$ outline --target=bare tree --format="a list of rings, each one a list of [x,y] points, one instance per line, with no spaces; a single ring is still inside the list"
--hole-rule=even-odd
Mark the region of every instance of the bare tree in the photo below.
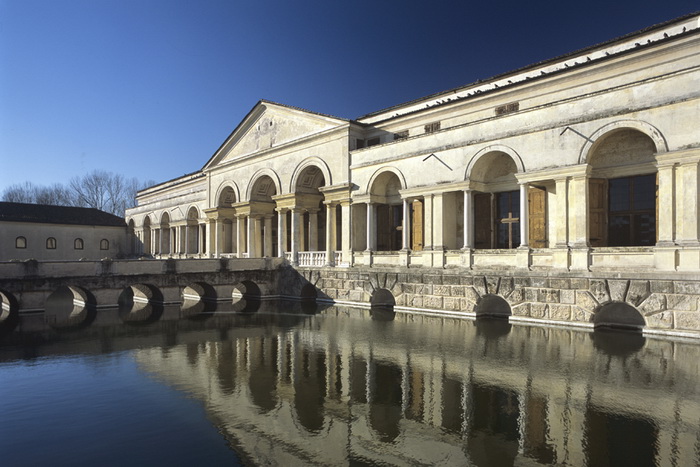
[[[35,193],[36,187],[31,182],[27,181],[23,183],[11,185],[4,190],[2,197],[3,201],[19,203],[35,203]]]

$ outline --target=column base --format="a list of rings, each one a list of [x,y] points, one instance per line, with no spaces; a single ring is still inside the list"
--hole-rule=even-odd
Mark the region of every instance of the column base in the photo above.
[[[676,268],[680,271],[696,271],[700,269],[700,248],[695,247],[693,248],[680,248],[677,252],[678,256],[677,261],[678,263]]]
[[[591,250],[589,247],[581,248],[575,248],[575,247],[570,250],[570,270],[590,270],[590,254]]]
[[[679,264],[678,263],[679,257],[677,249],[672,242],[668,242],[670,245],[663,245],[657,244],[654,250],[654,265],[655,269],[665,271],[673,271],[677,269]]]
[[[531,259],[530,255],[531,251],[528,246],[519,246],[516,251],[516,268],[529,270],[531,265]]]

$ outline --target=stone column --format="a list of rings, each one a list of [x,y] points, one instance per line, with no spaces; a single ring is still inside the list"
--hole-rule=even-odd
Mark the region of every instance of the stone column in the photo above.
[[[402,230],[402,250],[408,250],[410,246],[409,244],[410,242],[410,228],[411,224],[410,219],[409,199],[403,199],[402,202],[403,204],[402,209],[403,213]]]
[[[529,208],[528,197],[529,183],[520,183],[520,222],[519,220],[520,227],[520,248],[529,248]]]
[[[255,220],[250,214],[247,218],[247,230],[246,234],[247,246],[248,257],[250,258],[257,257],[257,252],[255,249],[255,233],[254,228]]]
[[[237,258],[243,258],[243,254],[247,251],[246,246],[246,216],[240,214],[237,219]]]
[[[341,202],[341,216],[342,222],[341,226],[342,230],[341,235],[341,241],[342,245],[341,249],[342,253],[342,262],[349,265],[352,261],[352,213],[350,201]]]
[[[272,214],[264,216],[264,257],[272,257],[273,251],[273,241]]]
[[[424,250],[432,250],[433,248],[433,195],[429,194],[424,196]]]
[[[206,251],[212,247],[207,244],[206,236],[207,232],[206,223],[201,223],[199,225],[198,244],[199,242],[198,248],[198,252],[200,255],[204,255],[208,252]]]
[[[465,250],[474,248],[474,236],[473,213],[473,195],[471,190],[464,190],[464,198],[463,229],[463,249]]]
[[[568,249],[569,235],[569,227],[568,188],[569,182],[567,177],[555,179],[555,190],[556,194],[553,209],[554,215],[549,220],[553,225],[554,238],[551,239],[554,245],[553,258],[553,265],[555,268],[568,270],[569,266],[569,253]]]
[[[309,226],[308,224],[309,232],[309,245],[308,247],[309,251],[318,251],[318,210],[309,210]]]
[[[292,264],[297,266],[298,262],[298,255],[300,243],[301,229],[301,211],[297,208],[292,209],[291,226],[292,241],[291,242]]]
[[[694,271],[700,269],[700,224],[698,218],[700,213],[699,172],[699,168],[697,160],[679,163],[678,172],[678,194],[676,198],[678,203],[677,212],[682,212],[677,221],[676,244],[680,246],[678,270],[686,271],[690,270]],[[666,207],[660,206],[660,212]]]
[[[210,219],[208,223],[209,227],[208,243],[209,247],[207,250],[208,255],[207,256],[211,258],[218,256],[220,243],[219,228],[219,222],[215,219]]]
[[[656,246],[674,246],[676,222],[675,216],[676,210],[676,206],[674,194],[676,187],[674,173],[676,170],[673,164],[658,166],[658,204],[659,206],[657,223],[658,227],[658,241]]]
[[[286,218],[287,209],[278,209],[278,239],[277,237],[278,244],[278,256],[284,259],[287,242],[287,231]]]
[[[367,251],[372,251],[376,250],[376,241],[377,231],[375,223],[376,215],[376,204],[371,202],[367,203],[367,240],[366,244],[367,246]]]
[[[432,242],[433,250],[440,251],[444,251],[444,227],[443,216],[444,198],[443,193],[438,193],[431,195],[432,201],[432,215],[431,213],[432,220],[431,224],[432,232]]]
[[[190,240],[189,235],[190,231],[190,227],[187,223],[184,228],[185,235],[184,236],[184,249],[185,257],[189,252]]]
[[[588,239],[588,213],[589,205],[588,194],[589,190],[588,183],[588,177],[585,175],[580,175],[572,178],[569,185],[569,211],[569,245],[572,249],[571,254],[571,260],[570,268],[577,270],[588,270],[589,266],[589,252],[590,247]]]
[[[336,205],[329,203],[326,206],[326,257],[325,266],[333,266],[335,262],[334,253],[336,248],[335,244],[336,234]]]

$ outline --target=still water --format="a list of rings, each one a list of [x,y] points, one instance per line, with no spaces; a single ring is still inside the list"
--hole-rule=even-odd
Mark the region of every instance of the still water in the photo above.
[[[214,313],[194,319],[166,313],[156,321],[139,324],[122,323],[118,311],[100,311],[93,323],[81,329],[54,329],[43,325],[43,317],[25,317],[17,330],[0,338],[0,462],[2,466],[47,465],[452,465],[692,466],[700,462],[700,345],[617,333],[589,333],[572,330],[511,325],[501,321],[475,321],[334,307],[311,311],[283,303],[264,305],[254,313]]]

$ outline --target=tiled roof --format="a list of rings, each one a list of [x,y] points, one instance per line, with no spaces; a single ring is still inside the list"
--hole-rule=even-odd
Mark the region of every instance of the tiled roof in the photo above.
[[[7,202],[0,202],[0,221],[17,222],[30,222],[54,224],[87,225],[111,226],[126,227],[125,220],[118,216],[93,208],[45,205]]]

